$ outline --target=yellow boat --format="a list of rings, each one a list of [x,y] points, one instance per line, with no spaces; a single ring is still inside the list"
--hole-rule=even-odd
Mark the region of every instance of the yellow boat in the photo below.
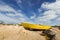
[[[40,30],[48,30],[52,27],[50,26],[42,25],[36,24],[32,24],[24,22],[22,22],[21,25],[25,28],[35,29]]]
[[[31,23],[26,23],[26,22],[21,23],[21,26],[23,26],[24,28],[28,28],[28,29],[36,29],[36,30],[41,30],[44,35],[43,35],[47,40],[50,40],[52,35],[54,37],[55,34],[51,35],[50,33],[52,33],[52,31],[49,30],[52,28],[51,26],[41,25],[40,24],[31,24]],[[50,36],[51,35],[51,36]]]

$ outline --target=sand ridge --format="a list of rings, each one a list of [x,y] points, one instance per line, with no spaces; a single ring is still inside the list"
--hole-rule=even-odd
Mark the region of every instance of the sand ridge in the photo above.
[[[34,31],[26,30],[23,26],[13,25],[0,25],[0,40],[46,40],[46,38],[40,34],[42,34],[42,31]],[[51,28],[53,29],[49,29],[56,34],[55,36],[55,40],[60,40],[60,30],[57,28]]]
[[[26,30],[21,26],[10,26],[4,25],[6,26],[0,26],[0,40],[45,40],[45,38],[39,34],[35,32],[27,30]]]

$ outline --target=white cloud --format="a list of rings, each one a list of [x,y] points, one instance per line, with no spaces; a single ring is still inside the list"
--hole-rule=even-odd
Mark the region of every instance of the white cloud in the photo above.
[[[9,13],[5,15],[14,17],[15,16],[24,17],[24,13],[23,15],[22,12],[14,11],[16,12],[11,11],[13,12],[7,12]]]
[[[26,20],[23,18],[19,18],[20,21],[23,22]]]
[[[43,2],[42,7],[42,8],[54,10],[56,10],[60,9],[60,1],[56,1],[58,2],[52,3],[48,4],[50,3],[44,4]]]
[[[51,14],[53,15],[58,16],[56,15],[60,16],[60,1],[56,1],[55,3],[48,4],[44,4],[43,2],[42,7],[43,8],[50,11],[50,13],[49,13],[50,15],[52,11],[54,11],[54,13]],[[53,10],[51,11],[49,10]],[[48,11],[47,10],[47,12],[48,12]],[[53,16],[51,16],[51,17],[52,17]],[[48,16],[48,18],[49,18],[49,17]]]
[[[51,10],[47,11],[45,11],[43,16],[42,17],[38,17],[38,21],[49,21],[56,18],[57,16],[55,12]]]
[[[59,20],[60,20],[60,18],[56,19]]]
[[[15,16],[15,14],[9,13],[10,14],[5,14],[8,16]]]
[[[3,2],[4,4],[5,5],[1,4],[0,5],[0,21],[2,21],[6,23],[17,23],[25,21],[27,17],[23,14],[22,15],[22,11],[21,13],[18,9],[18,11],[14,10],[14,9]],[[2,14],[2,12],[7,12],[5,11],[9,12],[6,14]],[[15,16],[19,16],[19,18],[11,18]],[[10,16],[12,17],[9,17]]]
[[[55,19],[58,21],[60,21],[60,18]]]
[[[17,23],[20,22],[16,19],[11,18],[4,15],[0,13],[0,21],[3,21],[5,23]]]
[[[15,12],[15,10],[7,5],[5,4],[6,5],[1,5],[0,3],[0,11],[6,11],[10,12],[11,11]]]
[[[60,1],[60,0],[56,0],[56,1]]]
[[[49,23],[51,26],[53,22],[50,20],[54,19],[52,20],[56,19],[55,20],[60,20],[60,16],[59,18],[60,14],[60,0],[55,0],[57,1],[53,3],[49,3],[47,2],[42,4],[40,10],[42,8],[44,10],[48,10],[44,12],[43,15],[44,16],[39,16],[38,19],[38,21],[44,23],[45,22],[46,23],[50,22]],[[55,25],[54,23],[53,25]],[[59,21],[57,21],[57,22],[58,22]]]
[[[34,15],[29,18],[32,19],[36,18],[36,14],[34,14]]]

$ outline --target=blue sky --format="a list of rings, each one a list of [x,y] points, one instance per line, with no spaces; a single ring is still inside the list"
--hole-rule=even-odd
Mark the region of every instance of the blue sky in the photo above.
[[[60,0],[0,0],[0,21],[4,22],[5,23],[10,23],[14,24],[23,22],[27,22],[40,24],[47,25],[60,25]]]

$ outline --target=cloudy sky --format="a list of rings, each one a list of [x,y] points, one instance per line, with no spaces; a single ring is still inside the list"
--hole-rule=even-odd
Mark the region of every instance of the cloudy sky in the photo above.
[[[17,23],[26,22],[35,23],[47,25],[60,25],[60,0],[0,0],[0,22],[9,23],[16,24]]]

